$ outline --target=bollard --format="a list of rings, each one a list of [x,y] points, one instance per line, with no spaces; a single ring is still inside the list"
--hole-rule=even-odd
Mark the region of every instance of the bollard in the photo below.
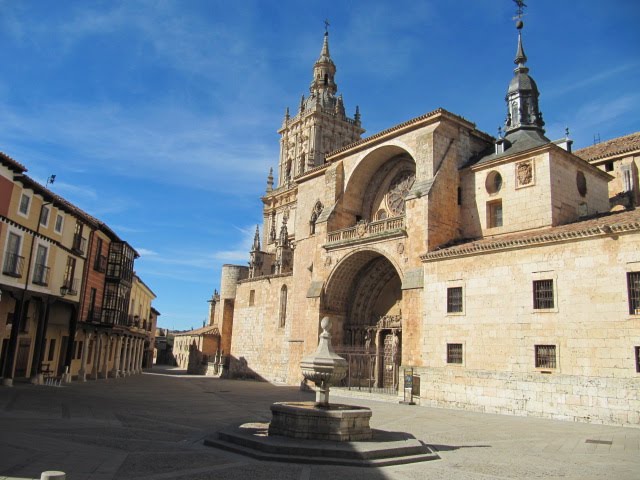
[[[40,480],[66,480],[66,475],[64,472],[58,471],[46,471],[41,473]]]

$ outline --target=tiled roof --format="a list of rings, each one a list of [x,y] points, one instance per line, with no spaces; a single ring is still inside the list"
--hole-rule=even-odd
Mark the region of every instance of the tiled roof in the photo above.
[[[189,336],[198,335],[217,334],[218,330],[218,326],[206,326],[201,328],[188,331],[177,334],[174,336]]]
[[[640,132],[636,132],[622,137],[618,137],[601,143],[575,151],[574,154],[588,161],[592,161],[607,157],[613,156],[636,150],[640,150]]]
[[[0,162],[18,173],[24,173],[28,169],[23,165],[16,161],[14,159],[2,152],[0,152]]]
[[[640,209],[628,211],[602,214],[584,220],[569,224],[532,231],[467,241],[467,242],[435,250],[420,256],[423,261],[431,261],[445,258],[480,254],[494,251],[507,250],[563,241],[622,233],[632,231],[640,231]]]

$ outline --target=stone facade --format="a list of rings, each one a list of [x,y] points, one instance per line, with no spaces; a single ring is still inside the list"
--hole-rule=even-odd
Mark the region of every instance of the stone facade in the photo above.
[[[361,140],[360,118],[316,116],[314,122],[335,121],[330,146],[335,149],[307,161],[315,136],[302,134],[304,111],[322,101],[337,105],[333,66],[321,96],[313,102],[303,101],[298,118],[285,117],[276,189],[270,172],[263,198],[263,226],[257,230],[247,267],[224,265],[214,324],[219,327],[231,374],[290,384],[301,383],[300,360],[316,348],[321,317],[331,316],[334,348],[348,356],[350,364],[349,384],[399,394],[402,369],[411,367],[421,380],[416,392],[420,404],[637,426],[640,336],[640,256],[640,215],[630,209],[611,214],[608,186],[615,177],[572,153],[570,138],[553,142],[545,137],[536,84],[529,75],[522,41],[519,35],[514,74],[508,88],[505,134],[495,138],[477,129],[473,123],[441,108]],[[319,65],[331,65],[325,36],[320,60],[315,65],[312,86],[317,84]]]

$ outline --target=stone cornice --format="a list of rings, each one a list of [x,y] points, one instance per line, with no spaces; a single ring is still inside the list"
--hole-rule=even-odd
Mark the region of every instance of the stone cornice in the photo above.
[[[533,247],[591,238],[603,237],[636,232],[640,231],[640,215],[635,214],[616,222],[606,221],[616,219],[609,217],[599,218],[571,225],[553,228],[543,233],[532,233],[493,239],[485,239],[426,253],[420,256],[423,263],[445,259],[505,251],[515,249]],[[572,226],[576,228],[566,228]]]
[[[293,276],[293,272],[286,272],[288,273],[275,274],[265,275],[257,277],[243,279],[238,281],[237,284],[251,283],[253,282],[266,280],[270,281],[272,279],[281,278],[291,276]]]

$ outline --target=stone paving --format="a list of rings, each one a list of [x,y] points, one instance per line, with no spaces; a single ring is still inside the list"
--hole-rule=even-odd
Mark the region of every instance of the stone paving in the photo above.
[[[367,406],[373,410],[372,428],[409,433],[437,450],[441,459],[430,462],[377,468],[362,468],[265,462],[204,446],[203,439],[224,426],[252,421],[269,421],[269,405],[276,401],[313,400],[312,394],[293,388],[248,381],[230,381],[208,377],[177,375],[180,371],[156,369],[134,377],[74,383],[59,388],[18,384],[14,388],[0,387],[0,478],[37,478],[44,470],[63,470],[70,480],[138,479],[143,480],[273,479],[320,480],[339,478],[376,480],[389,479],[504,479],[523,478],[602,479],[640,479],[640,428],[625,428],[447,410],[333,396],[331,400]]]

